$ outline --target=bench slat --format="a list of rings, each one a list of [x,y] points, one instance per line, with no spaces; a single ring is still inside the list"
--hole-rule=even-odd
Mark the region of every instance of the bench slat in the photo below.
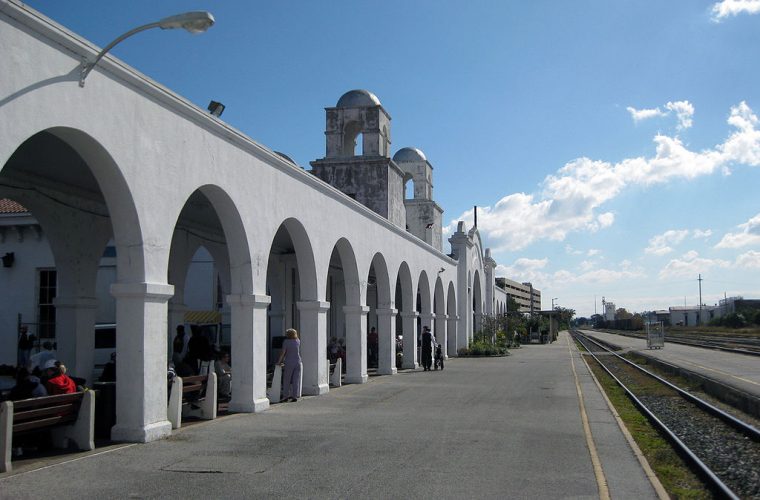
[[[25,409],[58,404],[73,403],[71,402],[81,401],[84,395],[84,392],[78,392],[76,393],[41,397],[22,400],[14,401],[14,412]]]
[[[63,405],[59,405],[53,406],[18,412],[14,412],[13,421],[16,422],[22,422],[39,419],[42,417],[61,415],[76,414],[79,408],[79,405],[73,404],[65,404]]]
[[[42,419],[16,424],[13,425],[13,432],[14,434],[45,427],[48,427],[64,423],[76,421],[77,416],[76,414],[69,414],[65,415],[52,416],[48,418]]]

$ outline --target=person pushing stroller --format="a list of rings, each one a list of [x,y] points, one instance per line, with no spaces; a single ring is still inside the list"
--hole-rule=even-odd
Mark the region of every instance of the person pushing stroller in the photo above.
[[[437,344],[435,349],[434,362],[434,369],[437,370],[440,368],[440,370],[444,370],[444,359],[442,351],[442,347],[441,344]]]

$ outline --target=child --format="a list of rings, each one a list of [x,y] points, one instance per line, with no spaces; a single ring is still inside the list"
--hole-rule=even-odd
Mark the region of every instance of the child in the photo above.
[[[437,370],[439,366],[442,371],[444,367],[444,361],[442,351],[442,347],[439,343],[436,347],[435,351],[434,362],[434,369]]]

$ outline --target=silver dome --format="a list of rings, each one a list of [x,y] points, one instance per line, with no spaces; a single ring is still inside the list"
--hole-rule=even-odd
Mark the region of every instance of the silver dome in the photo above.
[[[396,162],[423,161],[427,161],[426,157],[422,151],[416,148],[409,147],[405,147],[396,152],[393,157],[393,161]]]
[[[336,107],[341,108],[368,107],[381,105],[379,99],[372,93],[366,90],[352,90],[346,93],[338,100]]]

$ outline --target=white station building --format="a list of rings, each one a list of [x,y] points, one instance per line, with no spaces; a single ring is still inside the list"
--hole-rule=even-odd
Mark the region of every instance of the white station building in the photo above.
[[[494,286],[494,264],[476,229],[461,224],[449,238],[450,254],[442,250],[442,210],[432,198],[432,166],[420,150],[402,147],[391,157],[391,118],[376,96],[364,90],[349,91],[326,111],[326,156],[313,161],[310,172],[262,145],[115,58],[104,56],[81,88],[79,82],[82,60],[93,60],[100,48],[15,0],[0,0],[0,196],[26,206],[28,225],[12,213],[0,233],[0,255],[15,254],[10,267],[0,267],[3,301],[0,313],[0,363],[15,363],[17,314],[22,309],[39,312],[35,297],[47,270],[55,270],[54,318],[58,357],[72,373],[89,378],[94,366],[94,325],[102,319],[104,295],[110,293],[116,331],[117,368],[115,440],[144,442],[166,437],[172,430],[167,418],[167,369],[170,337],[188,309],[185,298],[191,261],[201,247],[213,258],[229,326],[233,369],[231,410],[256,413],[268,409],[266,373],[271,339],[294,326],[301,334],[304,394],[319,395],[328,392],[327,340],[332,336],[344,337],[347,349],[347,383],[367,382],[367,330],[375,326],[379,334],[378,373],[392,376],[396,371],[395,334],[403,334],[404,368],[416,368],[417,328],[429,325],[450,356],[468,343],[484,316],[505,309],[506,292]],[[403,199],[408,181],[414,183],[413,198]],[[105,258],[111,274],[105,285],[102,276]],[[48,262],[40,265],[33,256],[43,254]]]

